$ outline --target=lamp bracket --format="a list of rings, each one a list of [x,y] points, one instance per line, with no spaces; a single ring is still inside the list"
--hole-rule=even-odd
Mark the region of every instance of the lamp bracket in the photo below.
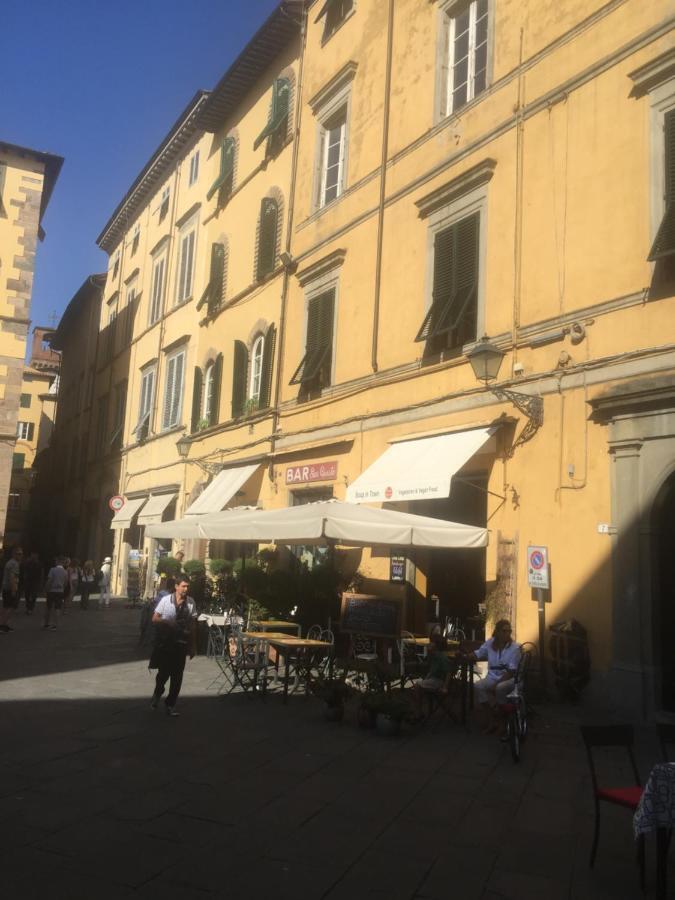
[[[532,439],[543,423],[544,415],[544,406],[542,397],[522,393],[508,389],[498,388],[490,388],[491,392],[500,400],[507,400],[526,416],[527,421],[518,437],[507,452],[507,457],[512,457],[517,447],[522,445]]]

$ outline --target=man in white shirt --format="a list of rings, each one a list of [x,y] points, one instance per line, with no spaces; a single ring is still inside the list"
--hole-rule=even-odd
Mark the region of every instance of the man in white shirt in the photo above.
[[[197,611],[194,600],[188,596],[189,580],[184,576],[179,576],[176,580],[175,592],[161,598],[155,609],[152,620],[157,626],[157,639],[150,662],[149,668],[157,668],[156,684],[151,703],[152,709],[156,708],[164,691],[166,683],[170,678],[169,692],[165,701],[166,711],[169,716],[178,716],[175,707],[182,683],[184,669],[187,655],[192,659],[195,654],[195,646]]]
[[[68,580],[68,574],[63,564],[64,558],[57,558],[56,563],[49,571],[45,585],[46,599],[45,619],[44,620],[43,628],[52,630],[56,630],[58,617],[58,612],[62,609],[65,591]]]
[[[105,606],[110,606],[110,590],[112,562],[111,557],[106,557],[104,560],[100,570],[100,580],[99,578],[100,591],[99,606],[102,601]]]
[[[20,569],[23,553],[21,547],[14,547],[11,558],[5,564],[2,580],[2,608],[0,612],[0,633],[8,633],[15,630],[8,625],[13,610],[19,607],[19,587]]]

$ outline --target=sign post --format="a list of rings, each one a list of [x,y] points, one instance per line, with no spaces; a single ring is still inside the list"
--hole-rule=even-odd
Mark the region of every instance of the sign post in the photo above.
[[[534,598],[537,602],[540,664],[540,682],[543,690],[546,686],[545,657],[545,612],[546,594],[550,589],[550,568],[548,558],[548,548],[544,546],[528,546],[527,552],[528,576],[528,583],[533,589]]]

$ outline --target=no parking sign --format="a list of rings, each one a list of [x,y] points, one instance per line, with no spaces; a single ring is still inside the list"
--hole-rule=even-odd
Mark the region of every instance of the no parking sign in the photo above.
[[[543,546],[528,546],[528,582],[531,587],[548,590],[550,586],[549,581],[548,548]]]

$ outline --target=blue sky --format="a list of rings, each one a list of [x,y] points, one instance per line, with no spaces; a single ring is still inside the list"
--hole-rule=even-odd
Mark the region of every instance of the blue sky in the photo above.
[[[212,88],[235,57],[275,7],[278,0],[100,0],[3,0],[3,52],[0,56],[1,111],[0,139],[62,156],[66,159],[43,222],[48,237],[38,248],[32,307],[32,324],[52,324],[88,274],[105,270],[106,258],[94,241],[120,199],[197,89]]]

